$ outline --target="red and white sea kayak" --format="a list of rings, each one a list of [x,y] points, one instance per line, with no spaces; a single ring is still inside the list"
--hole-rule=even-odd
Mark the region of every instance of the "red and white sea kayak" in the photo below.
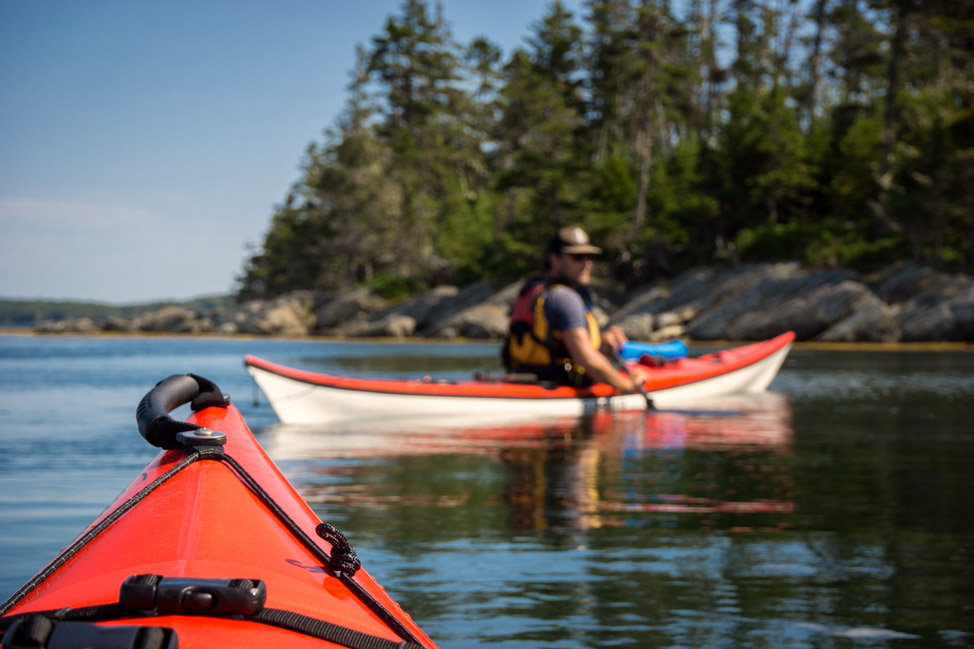
[[[0,607],[3,647],[132,647],[363,647],[436,647],[433,643],[364,570],[341,532],[321,522],[262,450],[239,413],[210,381],[191,375],[177,375],[160,382],[143,400],[138,409],[139,428],[148,441],[165,449],[83,534]],[[185,422],[172,419],[166,414],[179,405],[191,402],[196,412]]]
[[[282,422],[289,424],[317,424],[363,418],[377,419],[386,418],[456,416],[512,417],[525,416],[574,415],[601,409],[639,409],[647,407],[645,397],[639,394],[622,394],[604,383],[585,388],[496,380],[470,380],[450,381],[344,377],[292,368],[248,355],[244,359],[245,366]],[[654,369],[644,387],[658,408],[692,405],[711,398],[766,390],[783,364],[794,338],[792,331],[766,341],[724,350],[694,358],[678,358]]]

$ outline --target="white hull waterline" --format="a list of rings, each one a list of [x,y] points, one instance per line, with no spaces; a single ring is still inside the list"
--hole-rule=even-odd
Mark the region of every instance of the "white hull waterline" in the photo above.
[[[620,394],[604,385],[581,389],[567,387],[547,388],[534,384],[508,383],[501,381],[459,381],[449,382],[385,379],[358,379],[297,370],[248,356],[244,364],[281,421],[290,424],[318,424],[361,418],[379,418],[478,416],[522,417],[582,414],[602,409],[628,410],[646,408],[645,398],[639,394]],[[761,343],[730,349],[698,358],[679,359],[655,370],[645,386],[656,407],[663,409],[698,404],[712,398],[735,394],[758,393],[767,389],[787,356],[794,335],[789,333]]]

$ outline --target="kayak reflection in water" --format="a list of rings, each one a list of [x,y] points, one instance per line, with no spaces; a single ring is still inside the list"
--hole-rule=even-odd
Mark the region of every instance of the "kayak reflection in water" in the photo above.
[[[299,489],[310,502],[364,515],[353,527],[360,528],[378,511],[395,512],[402,508],[429,507],[468,510],[472,519],[490,518],[486,511],[502,503],[510,529],[565,534],[601,527],[677,525],[694,528],[779,530],[788,525],[793,509],[793,477],[788,463],[793,441],[792,412],[787,396],[775,392],[711,400],[710,410],[636,411],[600,411],[589,415],[487,425],[470,424],[468,419],[433,419],[366,421],[319,427],[275,426],[265,430],[261,441],[274,459],[304,466],[296,472]],[[463,475],[484,470],[497,477],[474,484],[452,481],[449,466]],[[433,475],[446,475],[442,480],[430,480]]]
[[[628,525],[664,525],[704,529],[715,527],[732,531],[757,528],[768,530],[785,529],[794,507],[791,497],[794,483],[786,460],[792,441],[791,412],[786,398],[776,393],[747,398],[749,403],[741,410],[714,412],[600,412],[569,423],[548,426],[535,433],[545,441],[540,446],[507,448],[500,454],[511,477],[507,494],[512,528],[567,533],[595,528]]]

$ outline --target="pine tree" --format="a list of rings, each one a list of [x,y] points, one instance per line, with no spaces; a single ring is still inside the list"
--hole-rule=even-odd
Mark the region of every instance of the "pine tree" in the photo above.
[[[433,15],[422,0],[405,0],[401,16],[388,18],[383,34],[374,38],[369,67],[386,116],[378,132],[393,156],[388,172],[399,191],[397,208],[393,213],[395,237],[392,251],[396,259],[394,272],[409,279],[437,271],[448,272],[455,261],[457,242],[465,240],[463,229],[483,183],[485,162],[473,121],[476,115],[469,91],[463,87],[460,45],[455,42],[440,9]]]
[[[499,120],[495,131],[497,170],[495,188],[499,193],[500,220],[507,235],[502,247],[514,268],[532,268],[536,262],[523,260],[526,253],[537,254],[537,248],[557,227],[586,221],[581,201],[590,182],[590,168],[585,141],[582,88],[582,37],[573,15],[555,1],[540,22],[536,23],[527,48],[516,49],[503,71],[503,85],[499,95]]]

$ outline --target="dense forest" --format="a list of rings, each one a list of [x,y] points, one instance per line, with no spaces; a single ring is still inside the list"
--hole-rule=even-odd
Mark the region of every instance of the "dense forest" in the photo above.
[[[239,278],[239,297],[269,297],[295,289],[338,290],[365,284],[390,297],[442,282],[462,284],[480,277],[506,279],[536,271],[542,245],[558,225],[580,224],[607,250],[602,272],[631,285],[693,265],[792,259],[808,264],[866,269],[907,259],[949,270],[974,269],[974,0],[588,0],[579,16],[554,1],[531,27],[522,46],[506,56],[486,37],[459,44],[441,7],[421,0],[406,0],[368,45],[359,47],[343,114],[304,154],[301,175],[274,212],[263,242],[253,251]]]

